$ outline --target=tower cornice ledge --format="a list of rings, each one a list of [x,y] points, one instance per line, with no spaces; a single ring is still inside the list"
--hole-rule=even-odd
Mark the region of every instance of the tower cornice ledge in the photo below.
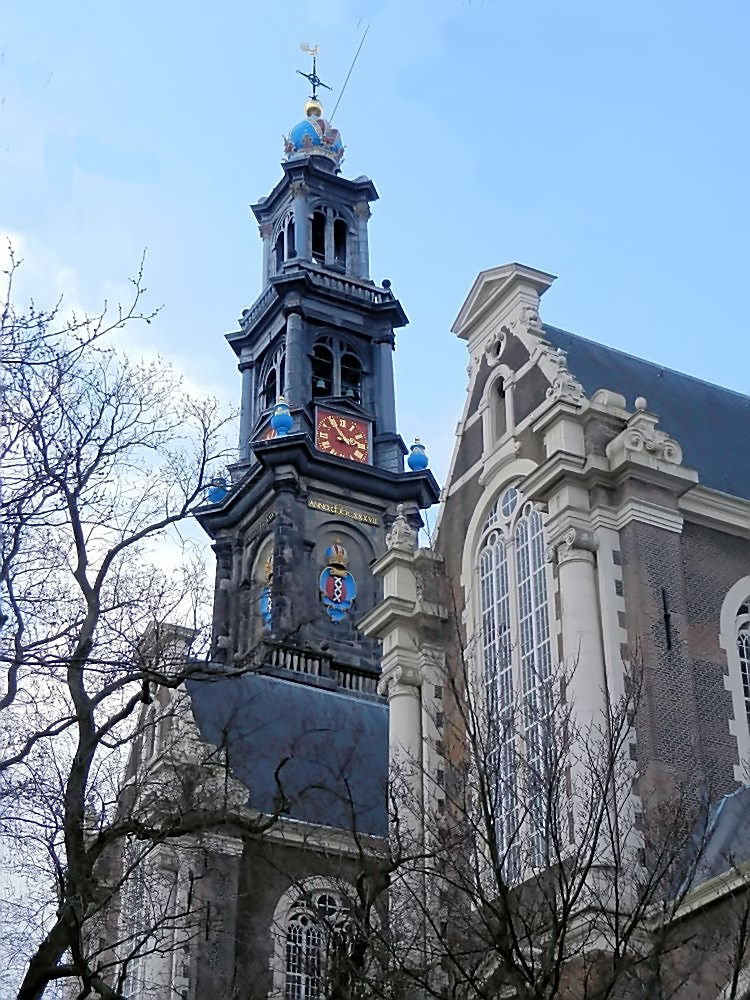
[[[329,483],[376,496],[395,503],[413,501],[421,509],[425,509],[438,501],[439,489],[430,469],[416,472],[393,472],[371,465],[362,465],[342,459],[326,456],[314,449],[308,435],[302,431],[281,437],[253,443],[253,449],[263,468],[275,468],[281,466],[291,466],[304,477],[318,477]]]

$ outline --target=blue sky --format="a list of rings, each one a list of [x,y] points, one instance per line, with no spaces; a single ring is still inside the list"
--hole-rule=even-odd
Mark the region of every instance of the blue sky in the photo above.
[[[372,176],[381,195],[371,220],[373,277],[390,278],[412,322],[398,338],[397,385],[402,434],[425,439],[437,477],[445,475],[466,381],[464,347],[448,330],[478,270],[516,259],[560,276],[543,301],[543,320],[747,393],[749,389],[745,288],[749,254],[747,47],[750,7],[745,0],[719,0],[714,4],[604,0],[432,0],[293,0],[271,3],[60,2],[6,5],[0,30],[0,227],[14,236],[26,261],[25,289],[43,302],[64,291],[68,303],[90,308],[124,294],[143,248],[148,247],[147,278],[150,300],[165,306],[156,324],[131,331],[130,351],[158,351],[175,361],[196,386],[239,400],[239,378],[223,335],[259,293],[260,243],[247,206],[270,190],[280,175],[283,134],[300,118],[307,85],[294,71],[308,66],[299,42],[320,44],[320,76],[339,90],[366,24],[370,32],[335,119],[347,147],[344,174]]]

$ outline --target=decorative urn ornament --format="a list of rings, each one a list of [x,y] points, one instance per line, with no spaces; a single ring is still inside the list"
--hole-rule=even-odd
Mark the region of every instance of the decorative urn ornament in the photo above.
[[[407,464],[412,471],[421,471],[427,468],[428,464],[428,458],[424,447],[419,438],[415,438],[414,442],[411,446],[409,455],[407,459]]]
[[[217,504],[222,502],[228,494],[227,480],[222,476],[216,476],[209,482],[207,498],[210,503]]]
[[[274,406],[272,415],[270,420],[270,424],[277,436],[284,436],[288,434],[293,425],[293,420],[287,402],[282,394]]]

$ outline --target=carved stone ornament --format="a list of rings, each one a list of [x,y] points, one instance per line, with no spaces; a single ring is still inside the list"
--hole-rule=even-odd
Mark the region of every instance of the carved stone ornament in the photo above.
[[[585,401],[585,393],[582,385],[568,369],[566,352],[561,349],[550,351],[547,355],[555,364],[557,371],[552,380],[552,384],[547,391],[547,398],[553,399],[580,405]]]
[[[469,359],[466,370],[467,376],[470,382],[473,375],[478,369],[482,358],[478,355],[472,355]]]
[[[642,396],[636,400],[636,412],[630,417],[624,430],[609,442],[606,448],[606,455],[614,467],[628,460],[645,461],[649,464],[662,463],[676,465],[682,465],[683,455],[680,445],[666,433],[657,429],[658,417],[646,411],[647,402]]]
[[[520,322],[526,327],[526,329],[539,335],[543,334],[542,324],[538,310],[532,306],[526,305],[521,310]]]
[[[386,545],[389,551],[395,549],[411,552],[416,548],[418,535],[416,530],[412,528],[407,519],[404,512],[404,504],[399,504],[397,510],[397,515],[391,527],[386,536]]]
[[[562,536],[547,547],[546,554],[547,561],[559,564],[576,559],[592,559],[597,547],[596,539],[591,531],[578,527],[569,527]]]
[[[403,694],[417,694],[423,682],[423,672],[418,666],[409,664],[400,664],[385,671],[378,683],[378,694],[391,698]]]
[[[508,326],[504,325],[492,332],[485,348],[485,354],[490,367],[496,366],[500,361],[507,344],[510,333]]]

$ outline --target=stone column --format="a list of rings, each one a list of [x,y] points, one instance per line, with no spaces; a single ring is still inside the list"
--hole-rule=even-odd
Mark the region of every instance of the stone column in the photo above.
[[[422,753],[422,703],[421,696],[422,674],[417,653],[411,654],[401,648],[394,657],[384,658],[379,691],[387,695],[389,706],[389,752],[392,783],[399,788],[402,813],[399,817],[402,828],[406,828],[417,841],[421,843],[424,806],[423,797]]]
[[[296,259],[306,261],[310,259],[310,244],[307,196],[307,189],[303,181],[297,181],[292,184],[291,189],[293,197],[292,205],[295,230],[295,243]]]
[[[272,231],[272,226],[270,222],[264,222],[259,227],[259,231],[263,242],[262,263],[262,287],[265,287],[268,282],[271,271],[271,257],[272,249],[271,245]]]
[[[355,265],[355,275],[365,281],[370,278],[369,267],[368,224],[371,213],[368,202],[364,201],[356,203],[354,207],[357,220],[357,259]]]
[[[375,391],[378,397],[375,401],[378,418],[378,433],[394,433],[396,429],[396,412],[394,378],[392,358],[393,352],[393,336],[390,332],[375,340],[376,347],[375,364]]]
[[[562,624],[562,640],[565,671],[568,675],[566,687],[573,705],[577,724],[584,733],[592,724],[603,722],[602,713],[606,707],[604,695],[605,673],[594,549],[595,543],[592,533],[582,528],[569,527],[553,549],[559,568],[560,609]]]
[[[251,355],[246,356],[243,350],[243,355],[238,367],[242,377],[241,396],[241,406],[239,440],[239,448],[240,458],[245,459],[250,457],[250,437],[252,430],[254,411],[254,384],[255,364]]]
[[[295,312],[290,312],[287,317],[286,324],[285,355],[286,384],[284,388],[287,401],[290,407],[301,406],[304,398],[304,380],[305,374],[303,352],[303,321],[301,315]]]

